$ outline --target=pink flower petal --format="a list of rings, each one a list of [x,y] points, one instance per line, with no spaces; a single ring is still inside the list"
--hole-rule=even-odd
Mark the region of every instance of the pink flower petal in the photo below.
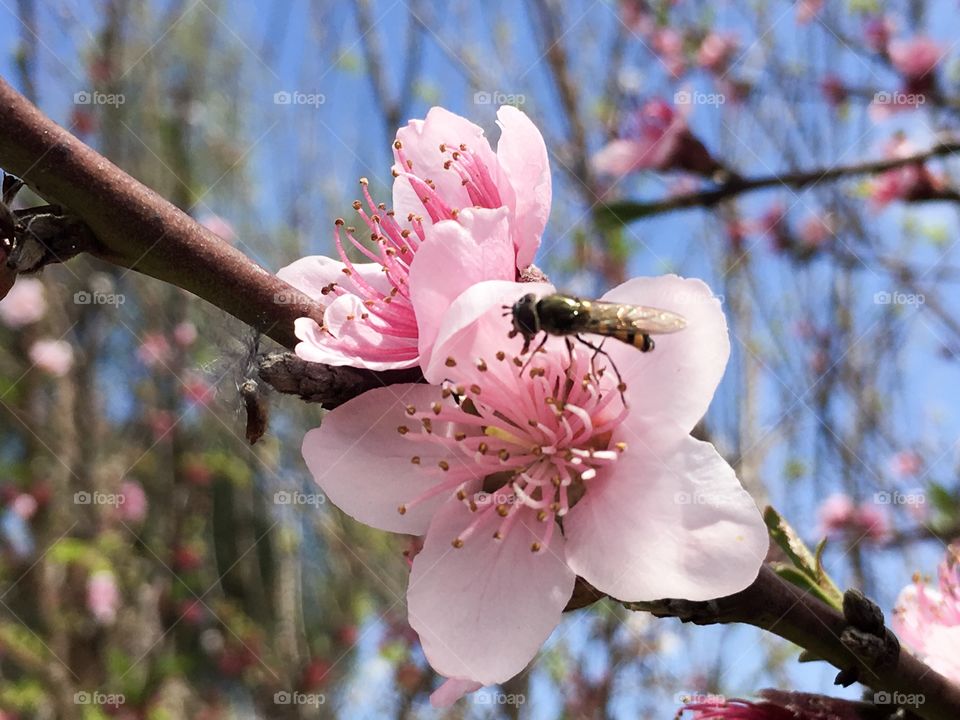
[[[336,366],[349,366],[377,370],[384,370],[417,366],[417,338],[381,333],[369,323],[360,319],[366,311],[362,301],[356,295],[341,295],[326,308],[324,315],[325,331],[311,318],[298,318],[294,323],[295,334],[300,341],[295,350],[297,355],[305,360]]]
[[[345,265],[341,262],[325,256],[308,256],[297,260],[278,271],[277,276],[313,299],[325,305],[337,296],[323,294],[322,289],[334,282],[351,291],[356,289],[350,278],[344,273]],[[379,263],[356,263],[353,268],[365,282],[384,293],[390,292],[390,284]]]
[[[436,484],[438,478],[425,470],[437,467],[437,462],[447,456],[442,445],[408,440],[398,432],[398,427],[417,423],[404,411],[409,404],[427,406],[440,398],[440,388],[419,384],[396,384],[388,387],[371,390],[335,409],[326,415],[321,426],[308,432],[303,443],[303,456],[312,475],[332,502],[352,517],[368,525],[387,531],[412,534],[424,534],[438,506],[449,499],[454,493],[438,495],[410,508],[403,516],[397,511],[400,505],[408,503]],[[434,423],[434,433],[445,432],[440,423]],[[420,466],[412,464],[411,457],[420,456]]]
[[[457,550],[450,546],[475,517],[463,503],[452,501],[440,507],[430,525],[424,547],[414,560],[407,597],[410,624],[417,632],[428,660],[437,671],[449,677],[470,678],[485,685],[505,681],[524,669],[556,626],[573,590],[575,575],[564,562],[562,538],[555,536],[547,551],[531,553],[531,544],[539,540],[543,529],[532,510],[526,508],[501,542],[489,539],[496,526],[483,526]]]
[[[649,144],[638,140],[628,139],[615,139],[606,145],[594,155],[591,162],[596,173],[613,177],[620,178],[636,170],[654,166],[647,158],[650,149]]]
[[[554,292],[553,286],[546,283],[520,283],[497,280],[492,280],[475,284],[462,293],[450,307],[444,316],[428,363],[422,364],[425,378],[432,383],[442,382],[449,374],[445,364],[448,357],[478,357],[482,355],[492,355],[500,349],[514,356],[518,355],[523,343],[521,338],[509,339],[510,323],[501,317],[517,299],[527,293],[542,295]],[[501,313],[493,313],[489,311],[506,306]]]
[[[768,548],[768,535],[755,502],[741,486],[733,470],[710,444],[686,437],[670,447],[656,443],[648,448],[642,439],[626,433],[616,439],[626,441],[628,449],[608,475],[593,482],[581,502],[572,508],[564,523],[569,567],[598,589],[620,600],[635,601],[669,598],[704,600],[729,595],[745,588],[756,578]]]
[[[502,208],[495,210],[465,210],[460,213],[458,221],[443,221],[436,224],[414,259],[410,274],[411,297],[417,318],[421,364],[429,365],[431,350],[444,315],[451,305],[463,291],[480,281],[497,279],[513,281],[515,277],[514,264],[514,247],[509,233],[508,209]]]
[[[688,325],[678,333],[655,336],[656,348],[650,353],[641,353],[636,348],[610,339],[604,345],[604,350],[610,354],[624,378],[635,378],[627,382],[626,396],[631,408],[631,419],[655,428],[666,418],[679,425],[686,435],[706,412],[725,369],[730,350],[726,321],[719,302],[706,284],[699,280],[668,275],[652,278],[634,278],[606,293],[602,299],[606,301],[655,307],[683,315]]]
[[[395,138],[402,143],[404,156],[413,163],[413,171],[419,176],[433,181],[438,192],[450,207],[458,209],[469,207],[473,205],[457,174],[442,167],[448,158],[438,149],[444,144],[455,147],[463,143],[493,171],[498,167],[495,156],[481,127],[441,107],[432,107],[424,120],[411,120],[407,126],[398,130]],[[394,209],[399,217],[404,217],[411,212],[418,215],[425,215],[422,205],[410,186],[410,181],[401,176],[396,178],[394,185]],[[425,224],[429,224],[429,217],[424,217]],[[405,172],[400,166],[397,157],[397,168]]]
[[[430,695],[430,701],[432,706],[438,708],[446,708],[451,706],[465,695],[475,691],[481,688],[482,684],[471,680],[455,678],[448,678],[441,686]]]
[[[532,263],[549,216],[551,206],[552,184],[547,151],[542,135],[526,114],[511,106],[503,106],[497,111],[498,123],[503,130],[497,146],[497,156],[510,185],[515,192],[515,198],[511,205],[514,211],[513,231],[517,254],[517,267],[523,269]]]

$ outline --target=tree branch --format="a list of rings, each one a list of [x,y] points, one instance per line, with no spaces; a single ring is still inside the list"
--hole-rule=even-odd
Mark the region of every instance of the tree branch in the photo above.
[[[645,217],[696,207],[712,207],[722,201],[747,192],[781,186],[798,189],[824,182],[862,175],[875,174],[902,167],[925,162],[930,159],[960,152],[960,141],[946,138],[925,151],[903,157],[780,174],[773,174],[750,179],[736,177],[714,189],[678,195],[660,200],[648,202],[623,201],[599,206],[595,210],[598,220],[615,225],[624,224]],[[952,189],[945,189],[940,193],[916,199],[960,201],[960,193]]]
[[[38,109],[0,77],[0,166],[21,178],[41,196],[64,207],[87,224],[97,241],[85,250],[106,261],[149,275],[188,290],[290,348],[296,344],[292,321],[305,315],[321,321],[322,307],[257,264],[42,114]]]
[[[848,591],[844,600],[845,614],[841,614],[810,594],[782,579],[770,567],[764,566],[755,581],[743,591],[727,597],[701,602],[668,599],[650,602],[622,603],[627,609],[647,611],[659,617],[675,617],[698,625],[744,623],[769,631],[794,643],[808,651],[808,655],[828,662],[841,670],[836,682],[846,684],[857,680],[877,691],[885,691],[895,697],[922,696],[916,707],[907,707],[909,711],[926,720],[954,720],[960,716],[960,689],[903,649],[898,651],[896,637],[885,628],[878,608],[855,591]],[[589,597],[581,587],[580,599]],[[874,643],[864,641],[873,638]]]

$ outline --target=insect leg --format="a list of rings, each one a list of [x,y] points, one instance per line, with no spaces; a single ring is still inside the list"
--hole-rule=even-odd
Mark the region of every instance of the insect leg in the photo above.
[[[543,339],[530,354],[530,356],[521,368],[520,374],[521,376],[547,341],[549,337],[548,333],[544,333]],[[529,346],[530,340],[527,339],[523,350],[521,354],[525,353]]]
[[[599,346],[593,344],[578,334],[576,337],[578,341],[595,351],[593,358],[591,360],[591,366],[597,354],[602,355],[606,357],[617,378],[618,385],[617,387],[625,403],[625,399],[623,392],[626,387],[618,368],[609,353],[602,349],[602,344]]]

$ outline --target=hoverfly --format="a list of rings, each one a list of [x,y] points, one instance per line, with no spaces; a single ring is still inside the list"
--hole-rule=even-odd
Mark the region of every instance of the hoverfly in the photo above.
[[[522,336],[524,340],[522,354],[526,354],[537,335],[544,332],[544,337],[534,354],[543,346],[549,336],[575,336],[578,341],[600,354],[607,355],[602,349],[602,344],[595,345],[584,339],[580,334],[593,334],[613,338],[637,348],[642,352],[650,352],[656,347],[651,335],[673,333],[686,328],[686,320],[681,315],[657,308],[584,299],[555,293],[538,298],[535,294],[526,294],[510,307],[504,307],[512,317],[513,329],[509,332],[510,337]],[[611,361],[612,367],[619,377],[619,373]]]

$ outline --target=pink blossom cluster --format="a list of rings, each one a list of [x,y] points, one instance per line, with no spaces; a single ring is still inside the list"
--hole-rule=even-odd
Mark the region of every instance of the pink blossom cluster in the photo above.
[[[660,98],[653,98],[643,103],[629,118],[623,137],[610,141],[592,157],[593,170],[600,175],[616,179],[641,170],[681,170],[709,178],[722,168],[688,126],[688,116],[693,106],[689,103],[676,106]]]
[[[960,546],[953,544],[948,548],[946,557],[938,568],[938,582],[936,587],[932,587],[919,576],[915,576],[913,583],[903,589],[897,601],[893,619],[893,628],[905,646],[920,657],[926,664],[955,683],[960,683]]]
[[[890,520],[885,511],[875,503],[865,502],[858,504],[848,495],[838,493],[830,496],[821,504],[818,510],[820,525],[820,533],[828,537],[842,537],[853,541],[884,542],[890,535]]]
[[[671,276],[635,278],[605,293],[604,301],[666,308],[686,318],[685,330],[658,338],[655,352],[642,353],[627,343],[607,343],[603,353],[552,335],[532,354],[513,330],[510,307],[527,293],[539,297],[556,292],[547,282],[523,282],[544,232],[551,202],[550,170],[544,141],[529,117],[507,106],[497,113],[502,133],[495,151],[478,126],[439,107],[397,131],[392,210],[374,200],[363,182],[364,201],[355,204],[369,242],[339,219],[333,236],[339,258],[309,257],[284,268],[279,275],[324,305],[323,325],[306,318],[296,320],[297,354],[306,360],[374,369],[419,368],[426,382],[384,386],[364,393],[327,414],[321,426],[306,433],[302,449],[307,466],[329,500],[357,520],[380,529],[424,538],[411,545],[412,568],[407,595],[408,618],[432,667],[448,679],[431,697],[435,705],[447,705],[481,686],[503,682],[523,670],[559,622],[579,576],[610,597],[633,601],[666,597],[706,600],[737,592],[754,581],[768,549],[767,533],[755,503],[714,447],[689,435],[708,407],[730,356],[730,340],[720,302],[702,281]],[[667,111],[655,121],[672,122]]]

